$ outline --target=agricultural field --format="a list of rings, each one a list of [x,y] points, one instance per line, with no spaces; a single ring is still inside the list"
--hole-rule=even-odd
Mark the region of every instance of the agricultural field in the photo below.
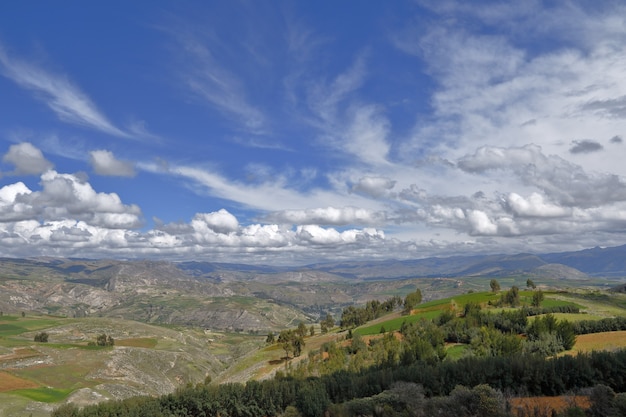
[[[39,316],[1,315],[0,320],[0,415],[46,417],[56,405],[66,401],[83,404],[138,395],[161,395],[187,383],[196,383],[221,374],[232,364],[261,345],[263,339],[256,335],[213,333],[201,329],[155,326],[131,321],[102,318],[73,319],[43,315]],[[112,336],[115,342],[113,346],[90,346],[102,332]],[[48,343],[34,342],[34,335],[45,331],[49,336]]]
[[[59,404],[68,401],[78,404],[88,404],[112,398],[124,398],[136,395],[158,395],[170,392],[183,385],[203,381],[208,377],[217,383],[271,378],[277,371],[286,372],[320,352],[326,343],[335,342],[344,347],[350,344],[348,331],[337,327],[325,334],[321,334],[319,324],[314,324],[314,336],[306,335],[304,348],[300,356],[286,360],[284,351],[279,344],[265,345],[266,334],[250,332],[217,332],[192,327],[156,325],[110,318],[69,318],[41,315],[17,315],[0,316],[0,415],[44,417]],[[351,330],[353,335],[360,335],[367,344],[380,339],[385,332],[397,332],[403,324],[435,319],[444,312],[460,314],[467,303],[479,304],[486,313],[515,310],[510,307],[496,306],[504,290],[499,293],[474,291],[445,298],[427,301],[416,306],[409,315],[402,315],[398,310]],[[543,307],[577,307],[581,313],[553,313],[556,320],[593,320],[626,315],[622,295],[616,295],[590,294],[583,291],[544,291]],[[609,332],[601,334],[579,335],[571,353],[626,347],[626,332]],[[446,361],[454,361],[469,354],[467,344],[452,343],[445,345]],[[113,347],[88,346],[102,332],[112,336],[116,342]],[[519,292],[521,305],[528,305],[532,300],[533,292],[524,290]],[[48,343],[33,342],[34,336],[43,330],[50,335]],[[294,319],[291,324],[294,328],[299,321]],[[248,299],[236,299],[241,304]]]
[[[600,350],[614,350],[626,348],[626,331],[615,331],[611,332],[605,332],[581,335],[577,336],[575,347],[570,352],[571,354],[584,353]]]

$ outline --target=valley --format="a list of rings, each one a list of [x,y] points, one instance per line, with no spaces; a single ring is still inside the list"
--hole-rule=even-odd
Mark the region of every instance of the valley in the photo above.
[[[621,293],[624,281],[615,272],[606,277],[596,276],[594,271],[583,272],[564,265],[546,264],[537,266],[536,257],[477,258],[451,261],[447,269],[474,271],[472,275],[410,276],[406,263],[384,265],[389,277],[380,277],[382,265],[367,263],[281,268],[217,264],[65,259],[2,259],[0,267],[0,415],[46,417],[61,404],[87,405],[139,396],[161,396],[186,386],[209,381],[214,384],[273,380],[277,375],[314,376],[336,368],[358,369],[344,356],[345,365],[330,365],[328,349],[334,344],[349,351],[352,337],[365,341],[368,346],[380,345],[385,334],[399,334],[405,326],[434,320],[449,312],[462,317],[465,304],[475,303],[496,315],[508,309],[498,304],[503,294],[513,287],[520,288],[520,306],[531,306],[534,290],[526,287],[529,280],[543,293],[543,308],[576,307],[577,313],[551,312],[557,321],[590,321],[626,317],[626,296]],[[422,300],[408,315],[397,309],[355,327],[337,327],[346,309],[367,304],[374,300],[402,299],[417,288]],[[580,335],[568,354],[626,347],[624,330]],[[295,328],[302,322],[307,328],[301,353],[286,360],[286,351],[277,343],[266,344],[267,335]],[[447,362],[473,355],[469,343],[445,343]],[[334,315],[337,325],[324,334],[319,323],[327,315]],[[359,367],[377,365],[376,353],[361,357]],[[100,334],[113,338],[114,346],[93,346]],[[441,261],[420,261],[433,271],[443,272]],[[497,293],[489,291],[490,282],[496,278],[502,290]],[[48,342],[34,342],[35,336],[45,331]],[[610,256],[622,256],[611,250]]]

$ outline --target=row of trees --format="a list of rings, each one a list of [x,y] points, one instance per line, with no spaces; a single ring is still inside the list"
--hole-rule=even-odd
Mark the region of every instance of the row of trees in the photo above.
[[[366,303],[364,307],[347,306],[343,311],[340,322],[341,328],[352,328],[360,326],[367,322],[378,318],[388,313],[393,312],[396,308],[403,307],[403,314],[410,314],[411,310],[421,303],[422,299],[422,294],[420,288],[406,295],[404,299],[398,296],[392,297],[382,302],[375,300],[371,300]]]
[[[399,307],[403,305],[403,301],[400,297],[394,296],[382,302],[375,300],[368,301],[364,307],[349,306],[343,309],[340,324],[341,328],[354,328],[380,317],[383,315],[394,311],[396,307]]]

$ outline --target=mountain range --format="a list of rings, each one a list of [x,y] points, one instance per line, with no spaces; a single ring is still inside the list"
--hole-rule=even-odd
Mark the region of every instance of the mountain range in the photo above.
[[[311,322],[328,313],[340,314],[343,307],[376,298],[381,299],[394,295],[402,296],[418,287],[422,289],[425,299],[448,296],[472,289],[482,290],[487,278],[516,279],[515,285],[522,285],[528,277],[546,285],[556,281],[578,282],[582,286],[598,285],[601,281],[619,285],[621,277],[626,277],[626,246],[595,248],[572,252],[541,254],[507,254],[441,257],[410,260],[363,261],[326,263],[289,267],[265,265],[227,264],[207,261],[179,262],[144,260],[106,260],[39,258],[24,259],[0,258],[0,312],[26,311],[75,317],[92,316],[116,317],[154,323],[189,325],[231,331],[258,331],[277,330],[301,321]]]

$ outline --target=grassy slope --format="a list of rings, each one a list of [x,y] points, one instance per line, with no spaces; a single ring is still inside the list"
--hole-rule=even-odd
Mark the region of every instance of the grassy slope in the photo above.
[[[338,341],[345,339],[346,331],[341,332],[337,329],[325,335],[319,334],[319,328],[317,336],[305,338],[306,345],[300,357],[288,361],[283,360],[285,353],[278,345],[268,346],[250,354],[236,366],[219,378],[218,382],[242,382],[248,379],[262,379],[272,375],[286,366],[293,365],[308,356],[309,352],[317,351],[323,343],[333,340]],[[496,312],[504,309],[491,307],[487,303],[498,301],[502,292],[495,294],[488,292],[475,292],[422,303],[407,316],[403,316],[398,312],[391,313],[353,330],[353,332],[365,336],[376,337],[384,326],[386,332],[398,330],[404,321],[410,322],[419,320],[423,318],[430,319],[438,316],[442,311],[451,309],[460,312],[465,304],[472,302],[480,304],[486,309]],[[590,299],[583,296],[585,291],[569,293],[553,291],[544,291],[545,297],[542,306],[578,306],[581,310],[581,314],[554,314],[558,319],[579,320],[597,320],[607,317],[626,316],[626,308],[621,308],[622,295],[611,295],[613,303],[599,302],[594,298]],[[455,344],[448,347],[448,355],[451,360],[462,356],[467,346]],[[522,303],[530,304],[532,298],[532,291],[520,291]],[[615,347],[614,340],[611,347]],[[626,348],[626,339],[623,344]]]
[[[207,375],[215,377],[224,371],[227,367],[261,345],[263,337],[244,334],[207,333],[200,329],[156,326],[130,321],[101,318],[73,319],[45,316],[12,316],[2,315],[0,319],[0,410],[0,415],[23,416],[47,416],[54,405],[69,398],[78,403],[135,395],[160,395],[186,383],[202,381]],[[116,347],[95,347],[86,345],[102,333],[112,335],[116,341]],[[33,343],[34,334],[45,330],[49,335],[49,343]]]
[[[0,365],[4,365],[4,372],[14,378],[17,390],[0,393],[0,415],[46,415],[53,404],[66,398],[79,402],[85,401],[85,392],[104,398],[136,394],[151,381],[163,380],[168,382],[160,388],[167,390],[181,384],[202,380],[205,374],[211,375],[216,382],[239,381],[267,378],[288,364],[283,359],[285,353],[278,345],[263,346],[265,335],[255,336],[239,333],[206,333],[199,329],[157,326],[121,320],[100,318],[74,319],[46,316],[6,316],[0,317]],[[459,312],[467,302],[475,302],[486,306],[501,296],[487,292],[475,292],[422,303],[408,316],[392,313],[353,331],[365,335],[377,335],[383,326],[386,331],[399,329],[403,321],[435,317],[447,308]],[[608,299],[601,293],[574,292],[570,293],[545,291],[544,306],[577,305],[584,314],[574,315],[556,315],[560,318],[598,319],[626,314],[626,298],[620,295],[612,295]],[[306,338],[306,346],[300,358],[289,360],[292,364],[307,357],[309,352],[318,350],[324,342],[344,340],[345,332],[334,331],[321,336],[316,325],[316,336]],[[113,335],[117,342],[115,348],[88,348],[86,342],[102,332]],[[33,343],[33,336],[43,329],[50,334],[50,344]],[[453,359],[462,355],[466,347],[461,345],[451,345],[448,356]],[[520,291],[522,302],[530,303],[532,291]],[[580,337],[580,344],[573,350],[588,350]],[[612,345],[626,346],[626,340],[616,342],[612,337]],[[146,392],[155,396],[161,391]],[[593,348],[598,349],[596,336]],[[226,369],[231,362],[236,364]]]

